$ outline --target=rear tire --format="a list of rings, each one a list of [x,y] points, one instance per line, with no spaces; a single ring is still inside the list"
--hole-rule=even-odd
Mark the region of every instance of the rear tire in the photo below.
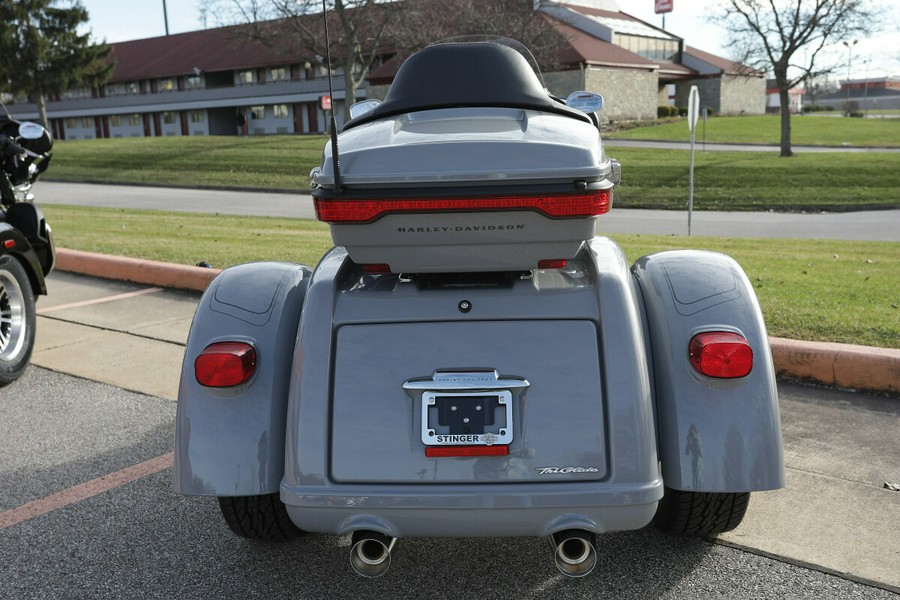
[[[35,341],[35,300],[27,273],[17,259],[11,255],[0,256],[0,386],[7,385],[20,377],[26,368],[31,356]]]
[[[229,528],[236,534],[242,537],[262,541],[282,541],[292,539],[300,535],[302,531],[293,524],[289,517],[285,506],[281,501],[278,493],[256,496],[218,497],[220,508],[225,521]]]
[[[733,530],[740,524],[746,512],[749,503],[750,493],[716,493],[683,491],[665,488],[665,495],[659,502],[657,512],[653,520],[653,525],[664,532],[687,535],[710,536]]]

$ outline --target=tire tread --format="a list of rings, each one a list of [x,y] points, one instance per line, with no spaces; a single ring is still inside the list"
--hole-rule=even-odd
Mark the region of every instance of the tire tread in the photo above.
[[[666,488],[664,497],[660,502],[654,521],[656,527],[666,532],[685,535],[711,536],[733,530],[741,523],[749,504],[750,493],[727,493],[682,491]]]
[[[229,528],[236,534],[245,538],[263,541],[282,541],[295,538],[303,532],[291,522],[285,506],[281,501],[278,493],[254,496],[218,497],[219,505],[224,519]]]

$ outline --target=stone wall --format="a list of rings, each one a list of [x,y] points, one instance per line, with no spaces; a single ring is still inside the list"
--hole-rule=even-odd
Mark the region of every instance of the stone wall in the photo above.
[[[722,76],[721,87],[721,97],[720,114],[727,115],[760,115],[765,114],[766,94],[766,80],[761,77],[751,77],[727,74]]]
[[[692,85],[697,85],[700,96],[701,107],[710,107],[716,115],[756,115],[765,114],[766,92],[765,80],[761,78],[732,75],[725,74],[718,78],[708,78],[679,82],[676,87],[676,105],[680,107],[687,107],[690,89]]]
[[[601,118],[605,121],[642,120],[651,120],[656,119],[658,95],[658,77],[656,72],[631,69],[618,69],[590,67],[585,72],[585,90],[601,94],[604,98],[604,106],[601,112]]]

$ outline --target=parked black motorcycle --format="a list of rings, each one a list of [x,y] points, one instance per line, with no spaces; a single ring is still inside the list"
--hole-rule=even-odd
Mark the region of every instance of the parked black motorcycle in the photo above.
[[[34,204],[30,189],[36,179],[49,166],[52,137],[45,127],[37,123],[15,120],[7,114],[0,114],[0,387],[16,380],[24,371],[31,356],[35,340],[35,302],[37,294],[47,294],[45,278],[54,267],[55,253],[51,231],[40,208]]]

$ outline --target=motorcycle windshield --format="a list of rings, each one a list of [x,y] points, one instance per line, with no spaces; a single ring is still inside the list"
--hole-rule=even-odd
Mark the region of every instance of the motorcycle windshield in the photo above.
[[[345,125],[344,130],[372,121],[400,114],[439,109],[469,107],[494,107],[528,109],[560,114],[584,121],[591,122],[584,113],[572,109],[550,96],[545,88],[536,63],[528,50],[522,44],[506,38],[474,38],[468,37],[445,40],[427,47],[408,58],[400,68],[383,102],[373,110],[350,121]]]

